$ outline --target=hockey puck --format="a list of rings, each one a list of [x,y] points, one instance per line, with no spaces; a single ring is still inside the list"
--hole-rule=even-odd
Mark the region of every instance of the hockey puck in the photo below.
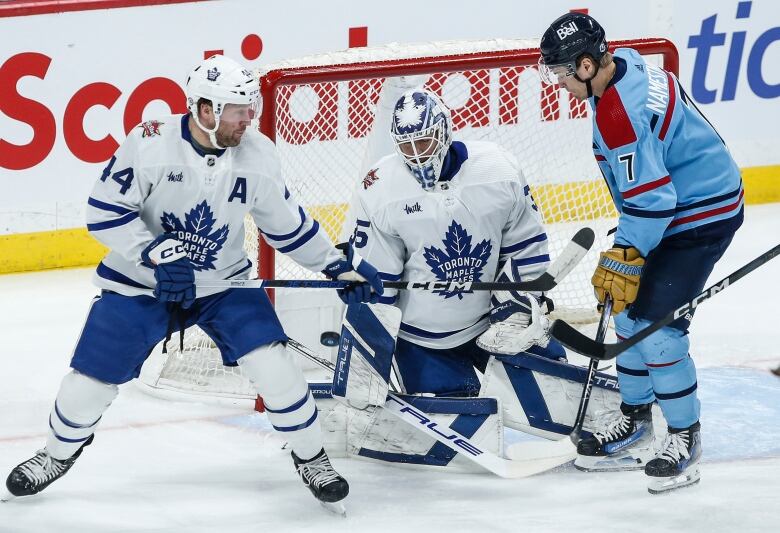
[[[325,346],[332,347],[338,346],[340,338],[340,336],[338,333],[331,331],[326,331],[321,334],[320,339],[321,344]]]

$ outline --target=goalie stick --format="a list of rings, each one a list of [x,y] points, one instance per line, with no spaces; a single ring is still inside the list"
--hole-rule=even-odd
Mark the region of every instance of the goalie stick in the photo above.
[[[440,291],[493,291],[497,290],[526,291],[538,291],[543,292],[551,290],[572,270],[585,255],[594,242],[594,231],[590,228],[586,227],[577,231],[561,253],[543,274],[532,280],[516,282],[471,282],[449,281],[384,281],[383,286],[388,289]],[[201,280],[196,282],[197,288],[324,288],[343,289],[355,282],[350,281],[328,280]]]
[[[576,456],[576,450],[571,442],[566,438],[552,442],[535,442],[519,443],[511,447],[510,454],[518,459],[505,459],[480,448],[469,439],[450,428],[442,428],[425,413],[393,393],[389,393],[386,404],[382,407],[405,423],[428,435],[457,453],[499,476],[505,478],[522,478],[546,471],[571,461]],[[307,347],[293,339],[289,339],[287,345],[316,364],[331,371],[335,371],[335,365],[328,360],[314,354]]]
[[[681,317],[693,312],[699,305],[757,268],[780,254],[780,244],[763,254],[723,279],[707,288],[701,293],[634,335],[620,342],[608,344],[589,338],[567,323],[559,319],[554,321],[550,329],[550,334],[568,348],[576,352],[597,360],[608,360],[613,358],[658,330],[666,326]]]

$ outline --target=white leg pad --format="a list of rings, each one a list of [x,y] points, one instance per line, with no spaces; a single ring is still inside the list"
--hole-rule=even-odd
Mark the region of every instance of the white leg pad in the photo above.
[[[72,456],[94,432],[99,421],[104,413],[118,394],[118,389],[116,385],[103,382],[73,370],[63,378],[60,389],[49,417],[49,429],[46,447],[50,454],[57,459],[65,459]]]
[[[302,459],[311,459],[323,448],[321,430],[315,403],[309,391],[308,385],[292,354],[280,343],[273,343],[254,350],[237,361],[243,372],[254,385],[259,395],[263,398],[268,418],[275,429],[280,432],[289,443],[297,456]]]

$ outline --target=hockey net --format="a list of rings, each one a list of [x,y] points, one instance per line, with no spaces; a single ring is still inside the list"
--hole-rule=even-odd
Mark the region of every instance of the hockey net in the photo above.
[[[287,188],[310,215],[316,218],[334,242],[344,238],[349,199],[372,163],[385,153],[371,154],[369,139],[376,135],[388,135],[390,121],[377,125],[376,117],[381,91],[402,83],[418,85],[437,93],[451,110],[455,140],[487,140],[498,144],[516,156],[544,219],[553,259],[580,226],[591,226],[598,236],[595,245],[579,266],[551,294],[558,316],[576,324],[596,320],[595,305],[590,279],[598,252],[609,247],[608,231],[616,224],[616,213],[592,152],[591,110],[586,103],[574,100],[565,91],[541,83],[537,68],[539,53],[535,40],[492,40],[484,41],[395,44],[374,48],[361,48],[291,60],[268,67],[260,75],[264,105],[259,129],[276,143]],[[186,334],[184,351],[174,348],[167,357],[153,356],[145,367],[141,379],[148,387],[226,397],[254,397],[254,392],[236,368],[223,368],[218,350],[203,332],[193,327]],[[250,257],[259,257],[260,278],[295,279],[318,277],[259,241],[252,220],[248,221],[246,243]],[[277,290],[276,302],[282,322],[291,336],[311,346],[318,345],[321,330],[338,330],[338,323],[325,327],[302,319],[301,308],[285,310],[285,301],[296,296]],[[663,39],[613,41],[612,48],[631,47],[675,74],[678,69],[677,53],[672,43]],[[337,302],[331,292],[312,291],[305,296],[306,305],[327,307]],[[328,315],[338,322],[339,310]]]

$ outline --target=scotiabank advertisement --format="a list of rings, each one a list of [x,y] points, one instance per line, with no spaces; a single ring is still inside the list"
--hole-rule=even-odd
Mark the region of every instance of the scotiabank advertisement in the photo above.
[[[555,0],[537,3],[490,0],[479,2],[412,1],[364,2],[355,0],[263,2],[248,0],[218,0],[147,5],[143,1],[107,2],[108,8],[49,13],[14,11],[14,2],[0,3],[0,174],[0,236],[84,227],[84,203],[95,180],[128,131],[142,121],[163,114],[185,112],[183,87],[188,72],[204,57],[218,50],[256,70],[269,63],[357,46],[449,40],[538,38],[554,18],[568,11],[585,9],[605,26],[608,39],[666,37],[676,45],[680,58],[680,78],[684,87],[723,136],[741,168],[769,168],[780,181],[780,10],[780,3],[771,0],[687,2],[663,0],[633,2],[629,14],[623,2],[602,0],[579,3]]]

